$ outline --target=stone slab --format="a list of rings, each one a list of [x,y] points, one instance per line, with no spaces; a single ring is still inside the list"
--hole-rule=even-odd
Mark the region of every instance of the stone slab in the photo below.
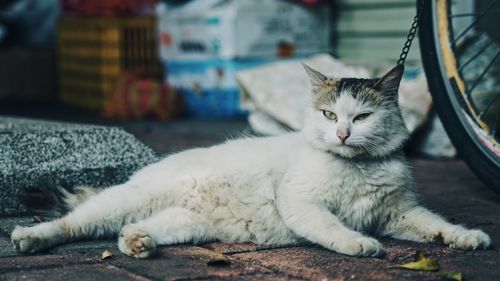
[[[399,243],[396,250],[387,242],[383,244],[387,247],[388,253],[387,257],[381,258],[363,258],[346,256],[318,247],[293,247],[235,254],[230,256],[245,261],[252,261],[259,265],[296,278],[304,278],[310,280],[437,280],[441,279],[435,273],[429,272],[421,272],[389,269],[389,266],[413,261],[415,250],[412,246],[406,246],[401,248]],[[432,257],[436,257],[436,252],[428,251],[424,251]],[[447,250],[446,246],[439,249],[433,249],[438,252],[442,249]]]
[[[123,269],[120,269],[113,266],[100,265],[74,265],[61,267],[43,268],[23,270],[19,272],[11,272],[0,274],[0,280],[11,281],[23,280],[24,281],[48,280],[55,281],[78,280],[106,280],[110,281],[114,280],[133,281],[149,281],[150,279],[131,273]]]
[[[214,279],[230,279],[257,274],[272,274],[273,271],[255,264],[243,262],[234,258],[228,257],[230,262],[228,264],[213,266],[207,264],[210,260],[220,255],[219,253],[199,247],[186,245],[161,247],[154,258],[143,260],[139,260],[131,258],[121,258],[119,253],[116,259],[112,261],[114,265],[121,268],[125,268],[140,275],[156,280],[179,280]]]
[[[157,157],[153,151],[130,134],[119,128],[51,122],[27,119],[9,118],[0,118],[0,216],[8,216],[25,214],[26,210],[20,200],[23,190],[30,188],[49,188],[58,186],[70,188],[77,185],[88,185],[100,187],[104,187],[124,182],[133,172],[149,163],[156,161]]]

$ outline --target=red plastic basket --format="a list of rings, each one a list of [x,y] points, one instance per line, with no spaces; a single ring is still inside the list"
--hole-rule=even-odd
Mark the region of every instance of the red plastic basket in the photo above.
[[[154,12],[154,7],[158,0],[82,0],[61,0],[61,6],[64,13],[67,14],[79,16],[101,16],[114,17],[119,16],[150,15]]]

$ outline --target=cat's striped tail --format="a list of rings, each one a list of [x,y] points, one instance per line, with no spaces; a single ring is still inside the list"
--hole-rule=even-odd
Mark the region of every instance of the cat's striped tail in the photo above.
[[[37,188],[27,189],[22,195],[22,200],[27,209],[32,213],[48,216],[62,216],[104,189],[86,186],[78,186],[69,190],[61,187],[51,188]]]

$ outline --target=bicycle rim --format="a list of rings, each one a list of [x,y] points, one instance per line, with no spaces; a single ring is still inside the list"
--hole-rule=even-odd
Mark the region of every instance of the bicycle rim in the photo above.
[[[476,81],[471,82],[464,78],[463,62],[457,54],[457,38],[462,37],[465,41],[464,31],[455,32],[452,20],[454,16],[451,12],[448,0],[420,0],[418,4],[424,6],[420,27],[421,48],[424,65],[437,111],[441,118],[449,136],[462,157],[473,171],[491,187],[500,193],[500,147],[498,143],[498,134],[495,130],[498,124],[484,119],[484,112],[480,112],[471,94],[477,85]],[[499,55],[495,56],[488,67],[490,68]],[[500,116],[497,111],[492,113]],[[495,94],[495,100],[500,94]]]

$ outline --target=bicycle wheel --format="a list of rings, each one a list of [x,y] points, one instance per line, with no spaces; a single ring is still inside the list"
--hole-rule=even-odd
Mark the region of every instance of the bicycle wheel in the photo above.
[[[424,67],[436,110],[441,119],[450,138],[460,155],[474,173],[496,192],[500,194],[500,148],[499,144],[500,127],[500,76],[496,72],[500,71],[499,62],[500,48],[495,40],[499,38],[498,33],[492,36],[481,33],[476,27],[483,17],[489,13],[494,13],[500,10],[500,3],[496,6],[497,10],[493,8],[498,0],[492,1],[488,9],[478,12],[454,13],[449,0],[418,0],[417,4],[421,9],[419,33],[422,59]],[[472,17],[468,25],[457,28],[456,18]]]

